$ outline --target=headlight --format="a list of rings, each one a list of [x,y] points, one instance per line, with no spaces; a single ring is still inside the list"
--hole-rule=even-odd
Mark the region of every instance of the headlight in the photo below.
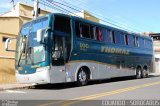
[[[38,72],[45,71],[49,70],[49,66],[47,66],[45,67],[37,68],[36,71]]]

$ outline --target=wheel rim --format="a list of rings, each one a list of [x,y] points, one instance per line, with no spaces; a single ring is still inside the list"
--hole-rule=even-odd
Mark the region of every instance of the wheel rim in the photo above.
[[[87,78],[87,76],[84,70],[82,68],[81,71],[79,73],[78,78],[80,82],[85,82]]]
[[[143,76],[144,78],[148,76],[148,71],[145,69],[143,69]]]
[[[147,73],[147,72],[144,68],[143,73],[144,74],[143,77],[146,77]]]
[[[139,68],[137,71],[137,78],[141,78],[141,72]]]

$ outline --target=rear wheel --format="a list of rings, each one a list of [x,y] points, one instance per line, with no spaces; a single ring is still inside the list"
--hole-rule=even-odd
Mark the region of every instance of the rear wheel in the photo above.
[[[86,71],[85,68],[84,69],[83,67],[79,69],[77,76],[77,80],[78,86],[83,86],[87,84],[89,79],[89,76]]]
[[[144,78],[148,77],[148,72],[147,68],[144,68],[142,71],[142,78]]]
[[[140,67],[136,69],[136,78],[139,79],[140,79],[142,75],[141,68]]]

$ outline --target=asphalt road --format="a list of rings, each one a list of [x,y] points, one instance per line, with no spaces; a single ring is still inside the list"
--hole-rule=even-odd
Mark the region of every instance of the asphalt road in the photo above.
[[[124,105],[133,105],[135,106],[143,102],[144,105],[146,106],[150,106],[150,104],[144,104],[147,102],[142,100],[153,100],[146,103],[150,103],[155,106],[160,106],[160,77],[151,77],[143,79],[136,79],[128,77],[124,77],[126,78],[118,78],[106,80],[98,81],[93,81],[89,83],[89,85],[81,87],[77,87],[75,83],[63,84],[43,85],[35,87],[36,88],[28,89],[10,90],[0,91],[0,98],[2,106],[8,106],[5,104],[11,104],[17,106],[48,106],[83,106],[91,106],[89,105],[96,106],[110,105],[115,106],[118,102],[121,106]],[[127,100],[129,101],[124,101]],[[114,103],[116,104],[111,104]]]

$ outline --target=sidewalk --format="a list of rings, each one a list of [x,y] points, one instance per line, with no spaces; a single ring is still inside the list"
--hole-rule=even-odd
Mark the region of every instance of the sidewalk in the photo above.
[[[155,76],[160,76],[160,73],[151,73],[148,75]]]
[[[11,90],[16,89],[28,88],[34,86],[31,84],[20,84],[16,83],[13,83],[9,84],[0,84],[0,91],[5,90],[10,90],[13,89]]]

